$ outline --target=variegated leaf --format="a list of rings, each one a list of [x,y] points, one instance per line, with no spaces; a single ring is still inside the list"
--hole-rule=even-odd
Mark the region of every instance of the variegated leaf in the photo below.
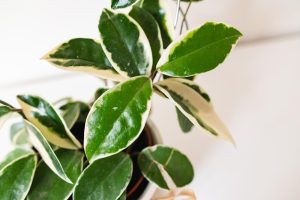
[[[22,148],[16,148],[6,155],[4,159],[0,162],[0,171],[2,170],[11,163],[21,158],[21,157],[25,157],[29,155],[29,154],[33,154],[35,153],[31,150],[29,150]]]
[[[37,96],[27,95],[18,95],[18,101],[22,108],[25,115],[27,119],[37,127],[49,142],[60,147],[70,149],[77,149],[81,147],[80,143],[72,134],[63,119],[53,106],[49,103],[43,99]]]
[[[171,78],[157,83],[155,86],[159,91],[169,98],[182,113],[197,127],[203,129],[207,132],[215,136],[226,139],[232,142],[234,142],[228,130],[224,125],[215,112],[207,94],[203,90],[197,91],[197,89],[190,86],[195,84],[191,81],[184,79],[175,78]]]
[[[127,15],[121,13],[117,13],[109,10],[108,9],[104,9],[100,18],[99,25],[98,27],[100,32],[101,42],[104,51],[108,59],[112,65],[120,74],[126,78],[142,75],[150,75],[151,70],[153,61],[152,56],[151,48],[148,40],[144,32],[140,26],[137,22]]]

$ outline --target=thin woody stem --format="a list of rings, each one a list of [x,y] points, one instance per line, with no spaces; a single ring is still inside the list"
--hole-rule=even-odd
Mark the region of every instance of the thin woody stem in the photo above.
[[[191,0],[190,1],[188,5],[184,14],[183,13],[183,17],[180,30],[180,35],[183,31],[183,25],[185,22],[186,26],[186,30],[190,29],[189,28],[187,22],[187,18],[186,20],[187,16],[187,15],[191,6],[192,2]]]

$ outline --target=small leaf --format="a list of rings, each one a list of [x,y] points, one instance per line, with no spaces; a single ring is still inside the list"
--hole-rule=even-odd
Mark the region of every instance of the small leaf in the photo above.
[[[58,113],[52,105],[40,97],[28,95],[18,95],[18,101],[22,108],[26,118],[38,128],[49,142],[60,147],[70,149],[77,149],[81,147],[80,142],[74,137],[65,123],[63,119]]]
[[[169,9],[168,6],[168,4],[163,0],[144,0],[139,2],[140,6],[141,7],[148,11],[150,13],[151,13],[157,22],[160,28],[160,30],[163,42],[163,47],[165,48],[171,43],[173,39],[172,40],[173,25],[171,24],[172,18],[168,15],[169,14],[165,11]]]
[[[115,9],[124,8],[129,6],[137,2],[137,0],[111,0],[111,8]]]
[[[117,81],[122,81],[123,77],[118,74],[113,68],[105,55],[101,46],[99,43],[92,39],[82,38],[77,38],[68,41],[60,45],[43,57],[45,60],[53,64],[57,67],[62,69],[82,72],[97,76],[101,78],[114,80]]]
[[[103,94],[93,105],[86,121],[84,147],[87,158],[91,161],[100,158],[106,157],[117,153],[126,148],[135,141],[140,134],[144,127],[150,110],[152,91],[152,85],[151,80],[147,77],[142,76],[138,77],[132,78],[127,81],[120,84]]]
[[[0,129],[2,126],[6,121],[6,120],[10,118],[12,113],[12,109],[13,107],[5,102],[0,100]]]
[[[184,186],[188,184],[192,181],[194,174],[193,168],[191,163],[187,157],[176,149],[165,146],[157,145],[156,146],[145,148],[140,154],[138,158],[138,164],[143,174],[149,181],[154,183],[160,187],[164,189],[174,189],[173,186],[180,187]]]
[[[28,137],[27,132],[25,126],[23,122],[18,122],[13,124],[12,124],[10,128],[10,139],[12,143],[16,145],[20,145],[27,144],[28,142]]]
[[[196,90],[197,89],[190,86],[195,84],[191,81],[184,79],[175,78],[172,78],[159,82],[155,86],[157,89],[170,99],[181,112],[183,114],[197,127],[212,135],[216,136],[220,138],[226,139],[234,143],[232,138],[229,132],[217,115],[214,110],[210,102],[207,94],[202,90],[200,92]]]
[[[60,108],[63,112],[62,111],[62,116],[68,128],[71,129],[79,117],[80,113],[80,105],[76,103],[69,103]]]
[[[63,200],[68,198],[72,193],[74,185],[69,184],[63,181],[54,174],[47,166],[44,161],[38,166],[30,191],[27,197],[27,200]],[[60,149],[55,152],[65,170],[69,178],[75,183],[80,174],[82,170],[83,164],[83,154],[78,151]]]
[[[115,69],[117,71],[126,78],[131,77],[142,75],[150,75],[151,70],[153,61],[152,56],[151,48],[148,40],[144,32],[137,22],[130,17],[124,14],[120,13],[115,13],[107,9],[104,9],[100,18],[99,26],[98,26],[100,33],[102,46],[105,53],[110,62]]]
[[[177,117],[181,130],[185,133],[189,132],[189,130],[190,132],[193,126],[193,123],[191,122],[190,121],[186,116],[185,118],[185,115],[181,113],[181,112],[177,107],[176,109]]]
[[[25,157],[22,157],[9,165],[0,171],[0,186],[1,184],[0,191],[0,200],[24,200],[30,188],[33,178],[37,163],[37,157],[33,155],[29,155]]]
[[[101,88],[97,89],[97,90],[94,95],[94,101],[96,101],[102,94],[108,90],[108,88]]]
[[[40,155],[44,161],[53,172],[62,179],[68,183],[72,183],[71,181],[65,173],[63,167],[62,167],[60,162],[49,144],[42,134],[34,125],[29,122],[25,120],[24,120],[26,125],[27,133],[28,131],[29,140],[31,143],[40,154]]]
[[[159,70],[162,73],[169,76],[178,77],[186,77],[195,75],[212,70],[225,60],[226,56],[228,55],[232,48],[232,47],[242,35],[239,31],[233,28],[220,23],[206,23],[206,24],[189,32],[185,35],[181,36],[178,40],[173,42],[164,53],[158,64]]]
[[[105,158],[97,160],[90,164],[83,172],[80,176],[76,184],[73,196],[74,200],[90,199],[91,200],[115,200],[119,198],[125,190],[129,183],[132,175],[133,166],[130,157],[126,154],[121,152],[121,153]]]
[[[161,55],[163,49],[163,45],[160,30],[158,24],[153,16],[146,10],[142,8],[137,6],[133,6],[132,9],[129,14],[133,19],[135,19],[142,28],[144,31],[150,43],[150,44],[152,51],[153,62],[152,73],[155,69],[157,63]]]
[[[29,155],[29,154],[33,154],[33,151],[24,149],[22,148],[17,148],[11,151],[11,152],[7,154],[3,161],[0,162],[0,171],[4,169],[6,166],[15,161],[21,158],[21,157],[25,157]]]

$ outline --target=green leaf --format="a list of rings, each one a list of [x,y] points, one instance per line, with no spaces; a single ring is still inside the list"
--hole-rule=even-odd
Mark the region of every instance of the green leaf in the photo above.
[[[185,79],[174,78],[170,78],[163,81],[159,82],[155,86],[159,91],[169,98],[182,113],[197,127],[212,135],[216,136],[220,138],[226,139],[234,143],[234,142],[229,132],[217,115],[214,110],[212,104],[210,103],[208,95],[201,89],[201,93],[190,86],[195,84],[193,82]]]
[[[27,132],[25,126],[23,122],[18,122],[13,124],[12,124],[10,128],[10,139],[12,143],[16,145],[20,145],[27,144],[28,142],[28,137]]]
[[[38,166],[30,191],[27,197],[27,200],[63,200],[68,198],[72,193],[74,185],[66,183],[56,176],[47,166],[44,161]],[[65,170],[69,178],[75,183],[80,174],[82,170],[83,164],[83,154],[78,151],[60,149],[55,152]]]
[[[220,23],[206,23],[206,24],[189,32],[185,35],[181,36],[178,40],[173,42],[164,53],[158,64],[159,70],[162,73],[169,76],[178,77],[186,77],[209,71],[216,67],[225,60],[226,56],[230,53],[232,47],[242,35],[239,31],[233,28]]]
[[[111,0],[111,8],[115,9],[124,8],[129,6],[137,2],[137,0]]]
[[[161,55],[163,48],[162,40],[160,30],[158,24],[153,16],[146,10],[142,8],[137,6],[133,6],[132,9],[129,14],[133,19],[137,21],[144,31],[150,43],[151,48],[152,50],[153,64],[152,69],[152,73],[155,69],[157,63]]]
[[[94,95],[94,101],[96,101],[102,94],[108,90],[108,88],[101,88],[97,89],[97,90]]]
[[[185,133],[190,132],[193,126],[193,123],[191,122],[190,121],[186,116],[185,118],[185,115],[181,113],[181,111],[177,108],[175,106],[176,110],[177,117],[181,130]]]
[[[57,67],[62,69],[82,72],[97,76],[101,78],[114,80],[117,81],[122,81],[123,77],[118,74],[113,68],[105,55],[101,46],[99,43],[92,39],[82,38],[77,38],[68,41],[60,45],[51,51],[46,55],[42,58],[53,64]]]
[[[80,200],[84,199],[95,200],[115,200],[119,198],[125,190],[129,183],[131,178],[133,169],[133,165],[130,157],[126,154],[121,152],[121,153],[105,158],[97,160],[92,163],[85,169],[78,179],[75,188],[73,196],[74,200]]]
[[[24,149],[22,148],[16,148],[6,155],[6,156],[0,163],[0,171],[2,170],[11,163],[21,158],[21,157],[25,157],[29,155],[29,154],[33,154],[33,151]]]
[[[138,158],[138,164],[143,174],[149,181],[154,183],[161,188],[168,189],[174,189],[174,186],[179,187],[185,186],[190,183],[193,179],[194,173],[192,165],[188,158],[183,154],[177,150],[166,146],[157,145],[151,147],[145,148],[140,154]]]
[[[10,118],[12,113],[12,109],[13,107],[5,102],[0,100],[0,129],[2,126],[6,121],[6,120]]]
[[[140,134],[144,127],[151,107],[152,85],[151,80],[147,77],[141,76],[130,79],[118,85],[106,92],[94,103],[88,116],[85,130],[84,147],[87,158],[91,161],[96,159],[106,157],[120,152],[134,142]]]
[[[126,192],[121,193],[123,194],[116,200],[126,200]]]
[[[152,15],[156,20],[160,28],[160,30],[163,42],[163,47],[165,48],[171,43],[173,39],[172,38],[173,26],[171,23],[171,18],[166,11],[168,10],[168,6],[165,2],[164,0],[142,0],[144,1],[140,1],[140,6],[152,14]]]
[[[137,22],[130,17],[124,14],[120,13],[115,13],[107,9],[104,9],[100,18],[99,26],[98,26],[100,33],[102,46],[105,53],[110,62],[115,69],[117,71],[123,76],[127,78],[140,75],[150,75],[151,70],[153,61],[152,56],[151,48],[148,40],[144,32]]]
[[[18,95],[18,101],[22,108],[26,118],[38,128],[49,142],[60,147],[70,149],[77,149],[81,147],[80,143],[72,134],[62,118],[51,104],[39,97],[30,95]]]
[[[40,131],[32,124],[28,121],[24,120],[26,125],[27,133],[28,131],[29,140],[31,143],[40,154],[40,155],[49,168],[58,176],[65,181],[72,184],[72,182],[68,177],[64,171],[63,167],[62,167],[60,162],[49,144]]]
[[[0,186],[1,184],[0,191],[0,200],[24,200],[30,188],[33,178],[36,167],[37,161],[37,157],[33,155],[29,155],[25,157],[22,157],[9,165],[0,171]]]
[[[62,116],[68,128],[71,129],[79,117],[80,115],[80,105],[77,103],[73,103],[73,102],[65,105],[61,108],[62,112]]]

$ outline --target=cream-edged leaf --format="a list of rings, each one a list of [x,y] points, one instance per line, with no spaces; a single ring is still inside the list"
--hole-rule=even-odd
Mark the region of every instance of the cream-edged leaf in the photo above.
[[[129,6],[132,5],[138,1],[139,0],[111,0],[111,8],[116,9],[124,8]]]
[[[23,112],[27,119],[37,127],[49,142],[60,147],[70,149],[76,149],[81,148],[81,144],[72,134],[63,119],[53,106],[49,103],[40,97],[36,96],[28,95],[18,95],[18,101],[22,108]]]
[[[8,165],[13,162],[21,158],[22,157],[28,156],[30,154],[34,154],[34,152],[33,151],[22,148],[15,148],[15,149],[8,153],[5,157],[0,163],[0,171]]]
[[[163,54],[157,65],[160,72],[166,75],[174,77],[187,77],[195,75],[212,70],[222,63],[230,52],[233,46],[238,40],[242,35],[239,31],[234,28],[221,23],[213,23],[209,22],[200,27],[194,29],[190,31],[186,34],[180,37],[175,41],[172,42]]]
[[[216,136],[220,138],[226,139],[234,143],[232,138],[228,130],[223,123],[219,118],[215,112],[212,105],[207,97],[207,94],[203,90],[200,92],[189,86],[194,84],[193,82],[185,79],[174,78],[170,78],[163,81],[158,82],[155,86],[159,91],[169,98],[182,113],[197,127],[212,135]]]
[[[26,129],[22,119],[22,121],[21,122],[17,122],[11,125],[10,130],[10,139],[12,143],[16,145],[20,145],[27,144],[28,142],[28,137]]]
[[[85,130],[84,147],[87,158],[91,161],[118,153],[134,142],[140,134],[144,127],[151,107],[152,87],[152,82],[148,77],[142,76],[138,76],[130,79],[118,85],[101,95],[93,105],[87,118]]]
[[[0,171],[0,200],[24,200],[30,188],[36,168],[37,162],[37,157],[34,155],[28,155],[24,157],[21,157],[15,161],[11,163],[6,167]]]
[[[104,51],[108,59],[112,65],[120,74],[126,78],[142,75],[150,75],[151,70],[153,61],[152,56],[151,48],[148,40],[144,32],[138,23],[133,19],[127,15],[121,13],[117,13],[107,9],[104,9],[102,12],[99,23],[98,28],[100,32],[101,42]]]
[[[24,120],[25,122],[27,133],[28,131],[29,140],[34,148],[40,153],[40,155],[49,168],[58,176],[63,180],[68,183],[72,184],[72,182],[68,177],[64,171],[64,170],[60,162],[52,149],[50,145],[42,134],[37,127],[36,128],[33,124],[26,120]]]
[[[42,58],[53,64],[57,67],[66,70],[77,71],[87,73],[101,78],[119,81],[121,81],[125,79],[117,73],[111,65],[104,53],[100,43],[92,39],[84,38],[77,38],[68,41],[60,45],[51,51],[46,55]]]

